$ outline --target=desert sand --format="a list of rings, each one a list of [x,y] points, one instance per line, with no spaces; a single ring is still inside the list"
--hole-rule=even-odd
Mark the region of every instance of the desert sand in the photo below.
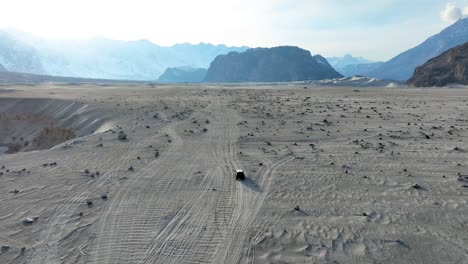
[[[361,263],[468,263],[468,91],[467,87],[430,89],[369,87],[364,88],[307,86],[295,84],[270,85],[100,85],[89,84],[77,85],[42,84],[38,85],[5,85],[0,88],[0,263]],[[234,170],[245,169],[247,179],[236,182]]]

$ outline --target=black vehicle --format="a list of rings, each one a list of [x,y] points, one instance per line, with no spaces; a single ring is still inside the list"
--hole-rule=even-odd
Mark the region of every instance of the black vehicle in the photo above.
[[[241,181],[245,179],[245,175],[243,170],[239,169],[237,169],[236,172],[236,180]]]

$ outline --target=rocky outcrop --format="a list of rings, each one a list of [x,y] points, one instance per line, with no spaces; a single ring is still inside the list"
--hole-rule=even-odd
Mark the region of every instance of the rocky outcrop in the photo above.
[[[416,47],[404,52],[385,63],[370,75],[373,77],[406,81],[412,76],[416,67],[420,66],[430,59],[435,57],[452,48],[462,44],[468,41],[468,18],[466,18],[458,21],[442,31],[438,34],[431,37]]]
[[[319,55],[312,56],[309,51],[297,47],[287,46],[271,48],[261,48],[249,49],[242,53],[232,52],[226,55],[217,56],[210,66],[204,80],[206,82],[226,83],[245,82],[285,82],[311,80],[330,79],[343,76],[333,69],[325,58]]]
[[[202,82],[206,75],[207,69],[201,68],[196,68],[185,66],[186,67],[181,67],[167,68],[163,74],[158,78],[157,82],[168,83],[197,83]]]
[[[439,56],[432,59],[416,69],[413,76],[408,82],[410,84],[417,87],[429,87],[436,86],[440,87],[449,84],[461,84],[468,85],[468,42],[445,52]]]

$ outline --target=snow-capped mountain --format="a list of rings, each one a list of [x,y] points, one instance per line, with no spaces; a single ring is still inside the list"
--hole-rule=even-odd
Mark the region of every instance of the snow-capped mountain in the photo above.
[[[431,37],[419,45],[409,50],[402,53],[385,63],[370,75],[379,78],[399,80],[405,81],[409,79],[414,72],[415,68],[423,64],[429,60],[456,46],[463,44],[468,41],[468,18],[466,18],[457,21],[457,22],[445,29],[438,34]]]
[[[327,59],[331,66],[335,68],[335,69],[344,67],[351,64],[361,64],[372,63],[373,61],[360,57],[353,57],[351,54],[347,54],[342,57],[328,57]]]
[[[4,65],[7,70],[11,71],[62,76],[109,79],[136,80],[156,80],[167,68],[188,65],[194,67],[207,68],[212,60],[218,55],[227,53],[231,51],[243,51],[248,47],[228,47],[224,45],[214,45],[202,43],[195,45],[186,43],[167,47],[157,45],[147,40],[129,41],[120,41],[101,38],[95,38],[88,40],[65,40],[38,38],[26,33],[16,32],[2,32],[0,36],[0,63]],[[16,47],[25,47],[20,50]],[[13,53],[15,56],[8,55]],[[1,36],[9,36],[3,38]]]
[[[32,46],[26,43],[20,41],[10,34],[5,32],[0,32],[0,63],[6,70],[11,71],[23,72],[28,73],[45,74],[45,72],[38,51]]]
[[[353,64],[346,65],[346,66],[339,69],[338,71],[345,76],[349,76],[349,77],[358,75],[365,76],[370,76],[373,71],[374,71],[384,63],[382,62],[373,62],[373,63]]]
[[[349,54],[347,54],[342,57],[331,57],[327,58],[327,59],[331,66],[335,68],[339,72],[343,75],[346,76],[362,75],[366,76],[370,72],[374,70],[382,64],[382,62],[376,62],[369,60],[362,57],[354,57]]]

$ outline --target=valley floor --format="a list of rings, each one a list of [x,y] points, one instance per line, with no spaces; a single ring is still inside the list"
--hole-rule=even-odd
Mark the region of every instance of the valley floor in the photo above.
[[[0,155],[0,263],[321,263],[468,263],[468,253],[468,88],[445,89],[304,87],[297,85],[256,86],[188,85],[136,85],[98,86],[90,84],[70,86],[43,84],[35,86],[4,86],[0,88],[1,101],[28,100],[27,109],[4,110],[0,117],[0,134],[4,137],[0,145],[7,146],[12,136],[30,138],[33,144],[40,135],[42,142],[54,142],[64,137],[27,130],[32,115],[38,131],[52,125],[74,130],[79,137],[47,149]],[[245,169],[246,181],[235,181],[234,170]],[[117,139],[122,130],[127,136],[126,140]],[[24,223],[25,218],[32,218],[34,223]]]

